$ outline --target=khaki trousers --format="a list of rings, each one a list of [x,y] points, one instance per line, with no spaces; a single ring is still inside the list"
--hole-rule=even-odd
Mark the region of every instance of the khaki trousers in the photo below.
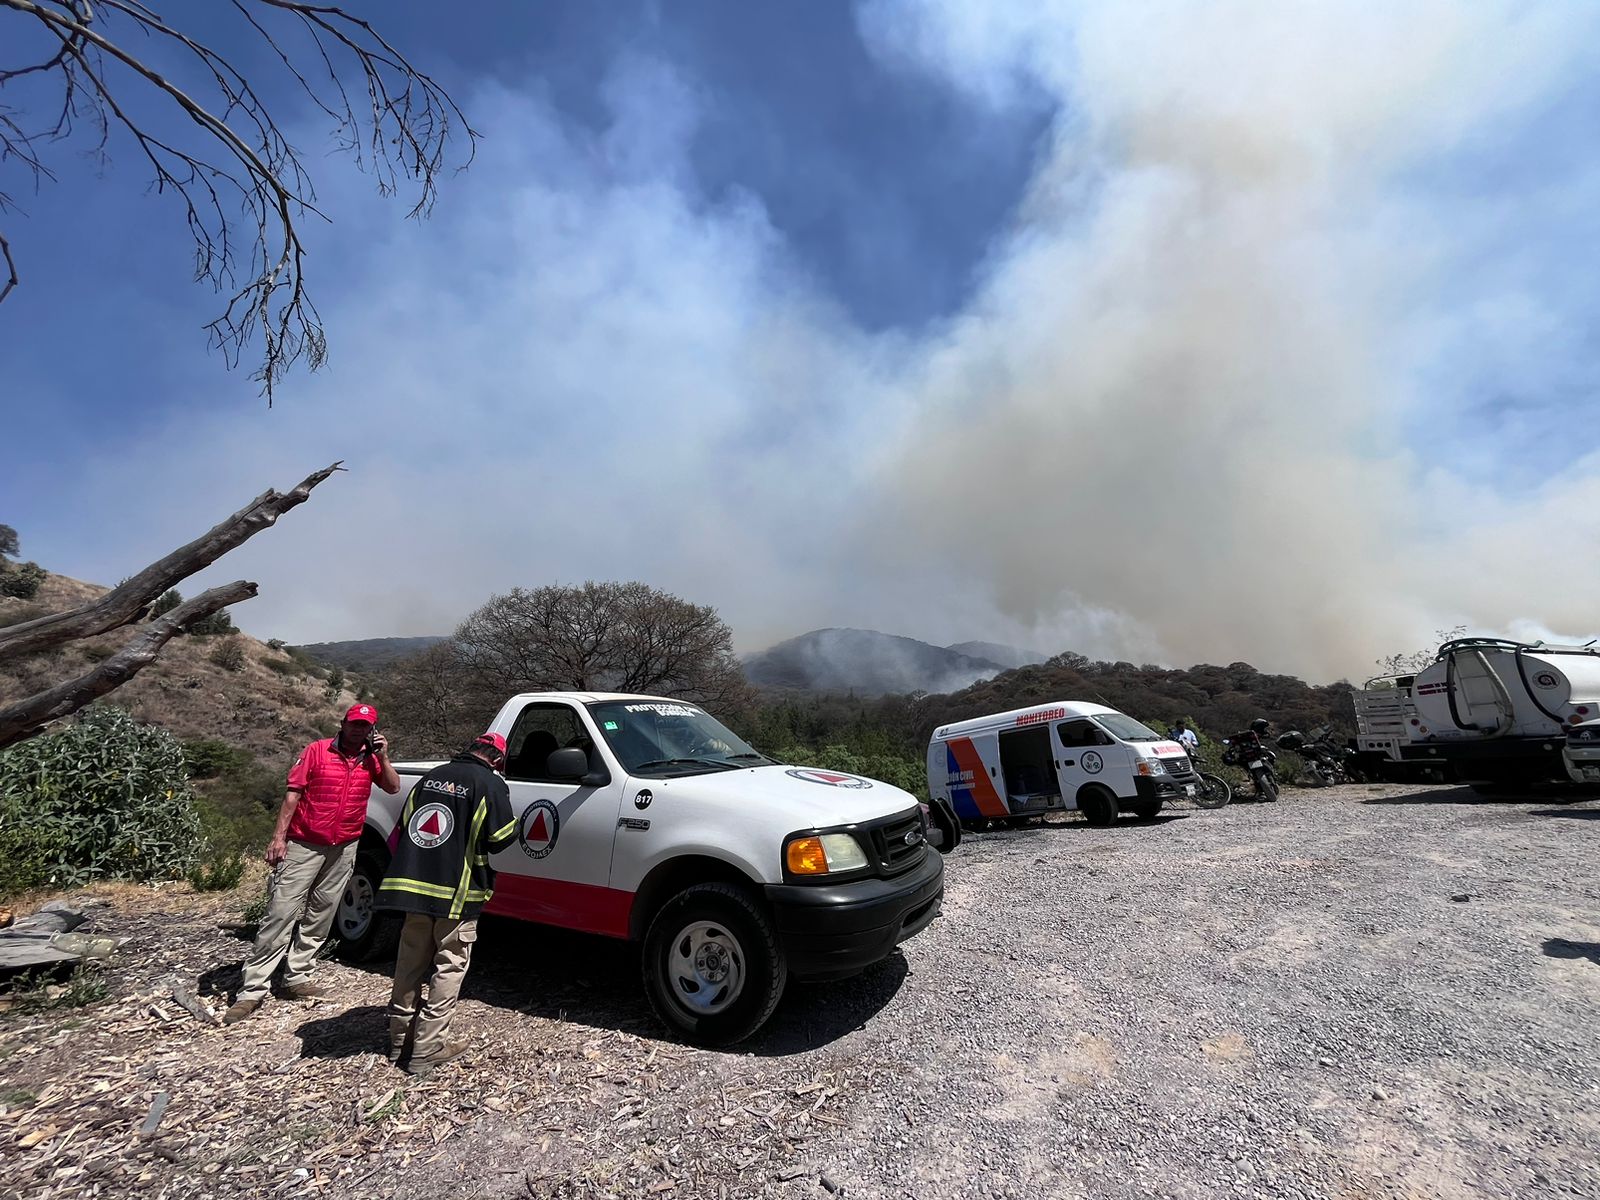
[[[396,964],[393,989],[389,1009],[391,1050],[401,1051],[415,1019],[415,1034],[411,1055],[412,1060],[428,1058],[443,1047],[470,961],[472,946],[476,939],[476,919],[454,920],[409,912],[405,918]],[[423,981],[427,981],[427,1002],[419,1009]]]
[[[269,992],[271,978],[279,962],[287,958],[284,981],[287,986],[309,981],[315,960],[330,931],[338,903],[353,871],[358,843],[351,842],[341,846],[317,846],[289,840],[286,858],[269,881],[269,906],[258,931],[254,949],[246,962],[238,1000],[263,999]]]

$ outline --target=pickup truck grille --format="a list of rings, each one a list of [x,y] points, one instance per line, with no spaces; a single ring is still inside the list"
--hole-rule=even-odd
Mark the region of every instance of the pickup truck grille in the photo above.
[[[863,831],[866,835],[870,851],[880,872],[886,877],[897,875],[914,866],[922,860],[926,840],[922,814],[919,807],[886,819]]]

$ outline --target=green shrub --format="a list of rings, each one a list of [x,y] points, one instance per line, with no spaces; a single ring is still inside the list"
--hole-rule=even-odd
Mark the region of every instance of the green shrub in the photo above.
[[[797,746],[786,747],[772,755],[782,763],[838,771],[870,778],[905,790],[925,802],[927,798],[926,764],[901,755],[863,753],[847,746],[831,745],[818,750]]]
[[[337,697],[345,683],[345,674],[342,668],[335,666],[329,669],[326,682],[326,688],[330,697]]]
[[[6,982],[12,1010],[25,1015],[51,1010],[86,1006],[104,999],[110,992],[101,967],[92,963],[81,963],[62,979],[53,967],[19,973]]]
[[[253,761],[250,752],[227,741],[212,738],[186,741],[181,744],[189,779],[212,779],[226,772],[243,768]]]
[[[89,708],[67,729],[21,743],[0,754],[0,888],[15,891],[50,884],[70,886],[105,878],[181,878],[199,855],[202,833],[179,742],[163,729],[138,724],[123,709]]]
[[[156,599],[151,605],[150,614],[152,618],[160,617],[176,608],[181,604],[183,599],[180,593],[175,589],[169,589]]]
[[[286,650],[286,644],[282,639],[272,638],[267,640],[266,644],[269,649],[281,652]]]
[[[215,665],[229,672],[237,672],[242,670],[247,662],[244,648],[237,637],[228,637],[226,640],[219,642],[209,655],[209,660]]]
[[[270,903],[270,894],[264,885],[241,911],[241,920],[246,923],[257,924],[264,919]]]
[[[224,636],[238,633],[239,631],[227,610],[223,609],[204,618],[190,626],[189,633],[198,636]]]
[[[37,593],[42,582],[47,574],[37,563],[31,561],[13,565],[9,564],[0,567],[0,594],[21,599],[32,599]]]
[[[197,892],[231,891],[238,886],[242,878],[244,863],[242,853],[236,850],[230,854],[218,857],[209,862],[195,864],[188,873],[188,880]]]

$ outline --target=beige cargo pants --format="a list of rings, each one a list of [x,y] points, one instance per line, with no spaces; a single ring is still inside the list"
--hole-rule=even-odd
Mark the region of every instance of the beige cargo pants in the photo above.
[[[469,965],[476,934],[476,919],[454,920],[407,913],[399,946],[389,1012],[391,1052],[401,1051],[415,1019],[415,1035],[410,1057],[413,1061],[430,1057],[444,1046],[449,1026]],[[427,983],[427,1002],[419,1008],[423,982]]]
[[[269,992],[271,978],[279,962],[287,958],[284,982],[289,986],[309,981],[317,955],[330,932],[337,905],[353,871],[357,848],[356,841],[340,846],[316,846],[291,840],[287,844],[287,855],[269,884],[269,906],[260,926],[253,951],[245,963],[242,984],[236,1000],[264,999]]]

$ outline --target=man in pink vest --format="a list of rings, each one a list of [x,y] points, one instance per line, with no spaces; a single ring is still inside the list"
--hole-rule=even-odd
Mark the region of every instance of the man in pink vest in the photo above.
[[[288,998],[307,999],[327,994],[310,980],[317,955],[329,934],[337,904],[350,878],[373,782],[391,794],[399,792],[399,778],[388,757],[387,738],[373,730],[379,714],[370,704],[357,704],[347,711],[338,736],[309,744],[296,760],[288,775],[288,788],[265,859],[275,870],[269,884],[270,899],[235,1002],[223,1016],[224,1025],[241,1021],[258,1010],[269,992],[271,978],[280,961],[287,959],[283,992]]]

